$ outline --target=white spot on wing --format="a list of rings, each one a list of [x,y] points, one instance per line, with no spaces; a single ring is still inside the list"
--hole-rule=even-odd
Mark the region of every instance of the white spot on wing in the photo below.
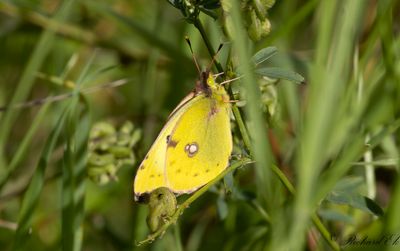
[[[198,152],[199,148],[198,144],[196,142],[192,142],[194,143],[187,144],[184,149],[184,150],[187,154],[189,157],[193,157]]]

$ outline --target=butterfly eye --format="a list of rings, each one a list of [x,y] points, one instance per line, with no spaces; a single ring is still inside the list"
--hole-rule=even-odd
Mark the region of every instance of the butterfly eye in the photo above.
[[[211,77],[209,78],[208,78],[207,82],[208,86],[212,87],[215,86],[215,82],[213,78]]]

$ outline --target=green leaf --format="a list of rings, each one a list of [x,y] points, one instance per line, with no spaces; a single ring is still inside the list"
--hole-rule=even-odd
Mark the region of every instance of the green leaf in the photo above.
[[[362,184],[362,178],[358,177],[348,177],[350,178],[345,178],[338,182],[335,187],[334,191],[327,196],[326,200],[336,204],[341,204],[348,205],[352,207],[357,208],[364,211],[381,217],[384,213],[382,209],[372,200],[366,197],[359,194],[354,193],[354,190]]]
[[[204,8],[209,9],[215,9],[220,7],[221,5],[219,0],[204,0],[200,2],[202,3],[201,4]]]
[[[252,61],[256,66],[262,63],[267,60],[273,56],[277,53],[277,48],[275,47],[267,47],[260,50],[257,53],[256,52],[252,58]]]
[[[251,202],[251,201],[256,199],[256,194],[254,192],[250,191],[241,190],[237,188],[233,187],[234,189],[232,191],[232,198],[236,199],[237,200],[243,200],[241,201]]]
[[[349,177],[345,177],[338,181],[335,186],[333,190],[335,192],[345,192],[354,193],[355,190],[363,184],[364,180],[362,177],[355,176],[351,176]]]
[[[348,224],[354,224],[354,222],[353,218],[348,215],[332,210],[319,210],[318,213],[318,215],[322,218],[326,220],[335,221],[339,221],[344,222]]]
[[[229,190],[227,191],[232,191],[234,188],[234,178],[232,173],[228,173],[224,178],[225,189]]]
[[[358,196],[358,200],[356,200],[357,204],[362,205],[363,207],[364,203],[368,209],[373,213],[378,216],[383,216],[384,214],[384,212],[382,208],[373,200],[367,197],[363,196],[359,197]]]
[[[167,0],[167,2],[171,4],[173,6],[177,8],[179,8],[181,4],[181,1],[177,0]]]
[[[207,8],[199,7],[199,10],[205,14],[209,16],[215,20],[217,20],[218,16],[217,12],[213,10],[211,10]]]
[[[255,70],[256,73],[263,76],[276,79],[283,79],[291,81],[298,83],[300,83],[304,82],[304,77],[297,73],[293,71],[275,67],[262,67],[264,68],[259,68]]]
[[[217,207],[219,218],[222,220],[226,218],[228,214],[228,206],[224,198],[220,196],[217,200]]]
[[[367,143],[367,145],[371,148],[375,147],[377,144],[381,143],[384,138],[393,133],[397,131],[400,127],[400,117],[393,121],[393,122],[379,130],[378,132],[371,136],[370,140]]]
[[[350,206],[361,210],[374,215],[379,216],[383,216],[384,212],[380,206],[378,205],[372,200],[364,196],[357,194],[350,194],[346,192],[334,192],[336,193],[331,193],[327,196],[326,200],[332,203],[338,204],[342,204]]]

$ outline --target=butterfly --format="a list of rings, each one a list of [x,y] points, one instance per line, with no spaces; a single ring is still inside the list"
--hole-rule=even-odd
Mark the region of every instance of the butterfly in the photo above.
[[[185,97],[169,116],[168,120],[138,168],[134,181],[134,189],[135,199],[139,200],[142,195],[147,194],[160,187],[165,187],[177,194],[191,193],[208,183],[218,175],[228,166],[232,148],[232,137],[230,125],[230,115],[231,107],[229,96],[222,85],[218,84],[210,71],[201,71],[194,90]]]

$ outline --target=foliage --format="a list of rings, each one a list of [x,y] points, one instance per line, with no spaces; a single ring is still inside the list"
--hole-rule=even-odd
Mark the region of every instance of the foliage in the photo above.
[[[20,0],[0,2],[0,156],[0,250],[320,250],[397,250],[399,245],[394,241],[400,234],[399,129],[400,123],[400,38],[398,33],[400,4],[396,0],[368,1],[315,1],[224,0],[112,1],[39,1]],[[209,65],[214,56],[214,73],[225,72],[218,79],[224,81],[232,100],[234,147],[230,167],[212,182],[191,195],[178,196],[176,210],[150,205],[150,217],[147,206],[133,202],[132,184],[138,160],[142,159],[171,111],[193,87],[198,74],[185,41],[186,35],[190,38],[194,53],[201,65]],[[225,44],[217,56],[215,50],[221,42]],[[152,221],[152,232],[146,225],[146,217]]]

